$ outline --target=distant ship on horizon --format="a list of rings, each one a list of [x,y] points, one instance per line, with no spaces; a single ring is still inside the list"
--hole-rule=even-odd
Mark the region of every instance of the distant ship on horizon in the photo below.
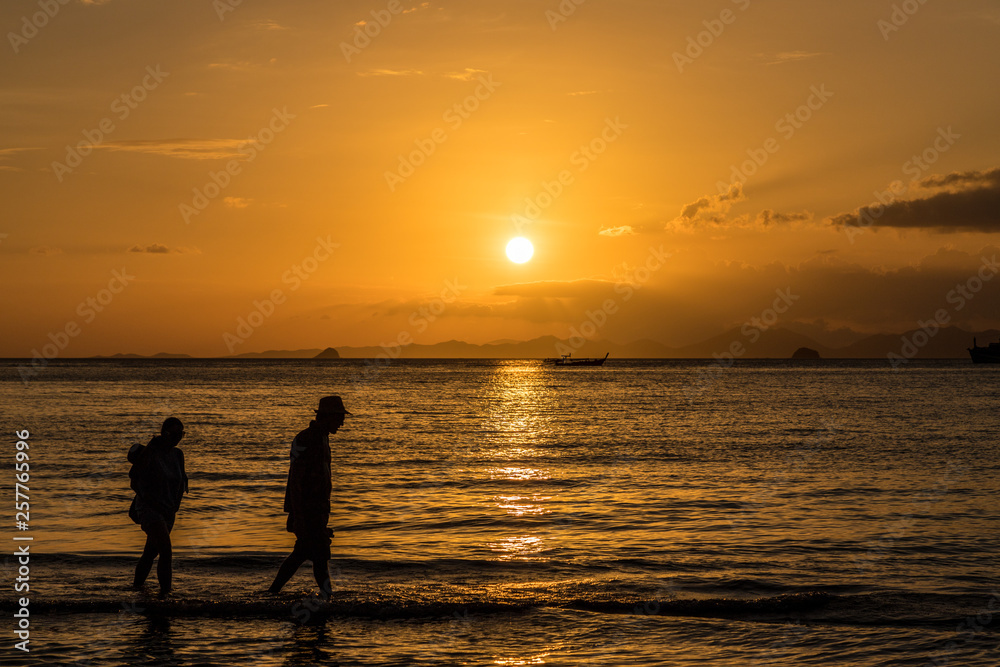
[[[1000,363],[1000,342],[987,343],[989,344],[983,347],[979,347],[974,337],[973,348],[967,348],[974,363]]]

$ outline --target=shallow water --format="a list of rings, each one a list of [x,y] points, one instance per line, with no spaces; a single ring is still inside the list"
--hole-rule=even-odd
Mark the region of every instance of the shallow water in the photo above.
[[[148,664],[153,653],[162,664],[220,664],[252,659],[255,664],[796,664],[1000,664],[998,556],[1000,540],[996,386],[1000,370],[958,362],[926,362],[895,372],[880,362],[745,362],[720,370],[703,361],[609,361],[604,368],[557,369],[532,361],[405,361],[371,372],[361,361],[56,362],[25,387],[12,364],[0,369],[5,428],[31,430],[33,660],[56,655],[67,664]],[[311,578],[304,567],[279,598],[261,594],[291,542],[281,509],[290,442],[325,393],[340,393],[355,416],[333,437],[335,598],[327,605],[310,598]],[[130,501],[125,453],[132,442],[146,442],[169,414],[182,418],[189,434],[182,443],[192,484],[173,531],[176,595],[165,602],[126,590],[144,535],[124,515]],[[13,469],[12,437],[2,462]]]

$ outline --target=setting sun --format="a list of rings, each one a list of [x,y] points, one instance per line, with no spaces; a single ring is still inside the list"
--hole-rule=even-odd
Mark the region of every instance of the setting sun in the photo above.
[[[506,247],[506,253],[508,258],[513,262],[520,264],[524,263],[530,260],[534,253],[534,249],[532,243],[527,239],[523,237],[518,237],[511,240]]]

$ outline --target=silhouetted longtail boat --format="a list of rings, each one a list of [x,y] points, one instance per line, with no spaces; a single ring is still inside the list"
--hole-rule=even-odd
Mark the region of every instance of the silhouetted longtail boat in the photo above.
[[[604,358],[572,359],[570,354],[563,355],[558,359],[555,358],[545,359],[545,362],[550,363],[556,366],[602,366],[610,353],[607,353]]]

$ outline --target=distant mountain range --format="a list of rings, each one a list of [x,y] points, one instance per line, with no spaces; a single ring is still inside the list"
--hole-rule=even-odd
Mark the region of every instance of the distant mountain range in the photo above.
[[[152,355],[142,355],[131,353],[119,353],[112,355],[96,355],[91,358],[112,359],[168,359],[191,358],[192,355],[176,353],[159,353]]]
[[[762,332],[756,329],[735,328],[699,343],[681,347],[670,347],[652,340],[639,340],[625,345],[606,341],[585,341],[577,348],[569,341],[552,336],[545,336],[526,341],[503,340],[485,344],[473,344],[455,340],[429,345],[415,344],[391,350],[376,346],[280,350],[234,355],[226,358],[246,359],[373,358],[387,353],[394,358],[462,358],[481,359],[504,358],[551,358],[569,351],[576,357],[602,357],[609,352],[612,358],[655,358],[704,359],[733,357],[751,359],[788,359],[800,348],[812,349],[825,359],[886,358],[891,353],[907,358],[968,358],[967,348],[972,346],[974,335],[980,344],[1000,339],[1000,330],[972,333],[956,327],[946,327],[932,333],[915,329],[901,334],[881,334],[871,335],[841,347],[824,346],[808,336],[781,328],[773,328]],[[129,354],[118,354],[109,358],[186,358],[190,355],[160,353],[151,357]]]
[[[399,358],[539,358],[556,357],[570,350],[574,357],[601,357],[610,352],[611,358],[650,358],[707,359],[731,354],[736,358],[760,359],[765,358],[789,359],[798,348],[815,349],[822,358],[886,358],[891,352],[906,358],[968,358],[967,348],[972,346],[974,335],[981,344],[1000,338],[1000,330],[991,330],[974,334],[956,327],[946,327],[930,336],[918,329],[895,335],[887,334],[872,335],[845,346],[835,348],[822,345],[810,337],[781,328],[774,328],[766,331],[733,329],[698,343],[682,347],[670,347],[652,340],[641,340],[626,344],[619,344],[608,341],[586,341],[577,349],[568,341],[551,335],[521,342],[478,345],[457,341],[451,341],[430,345],[412,345],[402,349]],[[388,352],[380,347],[341,347],[336,349],[342,358],[371,358]]]

